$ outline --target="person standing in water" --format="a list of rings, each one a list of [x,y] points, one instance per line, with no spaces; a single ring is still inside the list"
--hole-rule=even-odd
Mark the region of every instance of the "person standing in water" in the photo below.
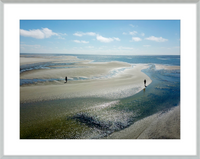
[[[67,75],[65,78],[66,83],[65,81],[66,84],[67,82]]]
[[[146,88],[146,79],[144,79],[144,85]]]

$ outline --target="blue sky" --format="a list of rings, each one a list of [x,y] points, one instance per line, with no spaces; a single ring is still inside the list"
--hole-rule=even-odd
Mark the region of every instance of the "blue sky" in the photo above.
[[[20,20],[20,53],[55,53],[78,54],[87,54],[120,55],[180,55],[180,20]]]

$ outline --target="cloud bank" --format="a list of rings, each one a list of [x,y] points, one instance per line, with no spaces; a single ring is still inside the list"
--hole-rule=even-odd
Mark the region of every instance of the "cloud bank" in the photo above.
[[[111,38],[107,38],[100,35],[97,35],[96,38],[97,40],[104,43],[108,43],[114,41],[114,40],[119,41],[120,41],[120,39],[115,37]]]
[[[96,33],[92,32],[87,32],[85,33],[81,32],[77,32],[72,35],[81,37],[85,35],[92,36],[96,36]]]
[[[75,43],[84,43],[85,44],[90,42],[88,41],[84,41],[80,40],[82,41],[78,40],[74,40]]]
[[[137,34],[137,31],[133,31],[128,33],[131,35],[133,35]]]
[[[132,40],[137,42],[142,41],[142,39],[138,37],[132,37]]]
[[[51,38],[49,37],[56,35],[54,36],[58,36],[60,35],[47,28],[43,28],[40,30],[41,29],[31,30],[27,31],[27,30],[20,29],[20,34],[21,36],[30,37],[38,39]]]
[[[122,41],[120,39],[116,37],[110,38],[104,37],[94,32],[84,32],[86,33],[82,32],[77,32],[72,35],[81,37],[85,35],[92,36],[96,36],[96,40],[101,41],[99,42],[107,43],[115,41]],[[80,43],[80,41],[76,40],[77,43]]]
[[[159,42],[165,42],[169,40],[167,39],[163,39],[165,38],[152,36],[145,39],[148,40]]]

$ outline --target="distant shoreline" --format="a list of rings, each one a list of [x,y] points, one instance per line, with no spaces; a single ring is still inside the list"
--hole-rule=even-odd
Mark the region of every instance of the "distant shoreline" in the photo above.
[[[20,53],[20,55],[32,55],[30,54],[39,55],[67,55],[71,56],[82,55],[95,55],[100,56],[98,55],[102,56],[100,55],[104,56],[106,55],[109,56],[116,56],[115,54],[78,54],[74,53],[76,54],[68,53]],[[117,54],[117,56],[177,56],[181,56],[178,54],[176,55],[172,54],[170,55],[171,54],[163,55],[151,55],[145,54],[147,55],[143,55],[137,54],[139,55],[124,54]]]

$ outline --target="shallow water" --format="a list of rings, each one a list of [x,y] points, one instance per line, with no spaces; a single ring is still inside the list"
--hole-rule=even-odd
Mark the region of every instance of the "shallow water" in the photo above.
[[[96,98],[92,97],[84,98],[77,98],[57,100],[38,102],[20,104],[20,139],[34,138],[39,139],[39,138],[48,139],[99,139],[109,135],[116,131],[119,131],[131,125],[136,121],[160,111],[164,111],[180,104],[180,70],[156,70],[153,62],[161,64],[157,61],[165,61],[164,64],[172,65],[173,62],[169,61],[171,57],[151,57],[155,60],[150,60],[149,69],[141,70],[151,78],[152,82],[148,87],[136,94],[122,99]],[[176,61],[174,65],[180,64],[180,59],[174,56],[171,61]],[[140,63],[146,63],[148,59],[145,57],[139,57]],[[125,59],[131,60],[132,56],[127,56],[117,60],[118,61]],[[106,61],[107,56],[99,58],[99,61],[103,60]],[[98,56],[94,60],[98,61]],[[116,60],[117,56],[112,59]],[[108,56],[108,60],[110,60],[110,56]],[[143,58],[144,58],[144,61],[141,60]],[[131,64],[133,64],[132,60]]]
[[[135,66],[132,65],[131,67],[118,68],[114,69],[107,74],[106,75],[102,75],[89,77],[85,77],[81,76],[77,77],[68,77],[68,81],[74,81],[91,80],[106,79],[111,78],[123,72],[128,69]],[[47,82],[60,81],[65,81],[65,78],[53,78],[43,79],[35,78],[33,79],[20,79],[20,86],[28,84],[34,84]],[[43,65],[38,64],[36,67],[32,68],[33,67],[29,68],[26,68],[21,70],[20,73],[27,72],[25,71],[30,71],[36,69],[45,69],[41,66]],[[50,69],[65,68],[84,68],[82,67],[84,66],[78,67],[79,66],[72,67],[68,66],[70,67],[65,66],[67,67],[54,67],[52,68],[48,66],[48,68],[46,65],[46,69]],[[59,65],[55,65],[53,66],[57,66]],[[87,68],[87,67],[83,67],[85,68]]]
[[[130,63],[135,64],[141,64],[139,63],[148,64],[158,64],[169,65],[173,65],[180,66],[180,56],[178,55],[170,56],[163,55],[153,56],[149,56],[131,55],[97,55],[75,55],[76,56],[80,59],[94,60],[92,61],[95,62],[103,62],[118,61]],[[58,56],[60,55],[56,55],[54,56]],[[73,55],[71,55],[71,56],[75,56]]]

